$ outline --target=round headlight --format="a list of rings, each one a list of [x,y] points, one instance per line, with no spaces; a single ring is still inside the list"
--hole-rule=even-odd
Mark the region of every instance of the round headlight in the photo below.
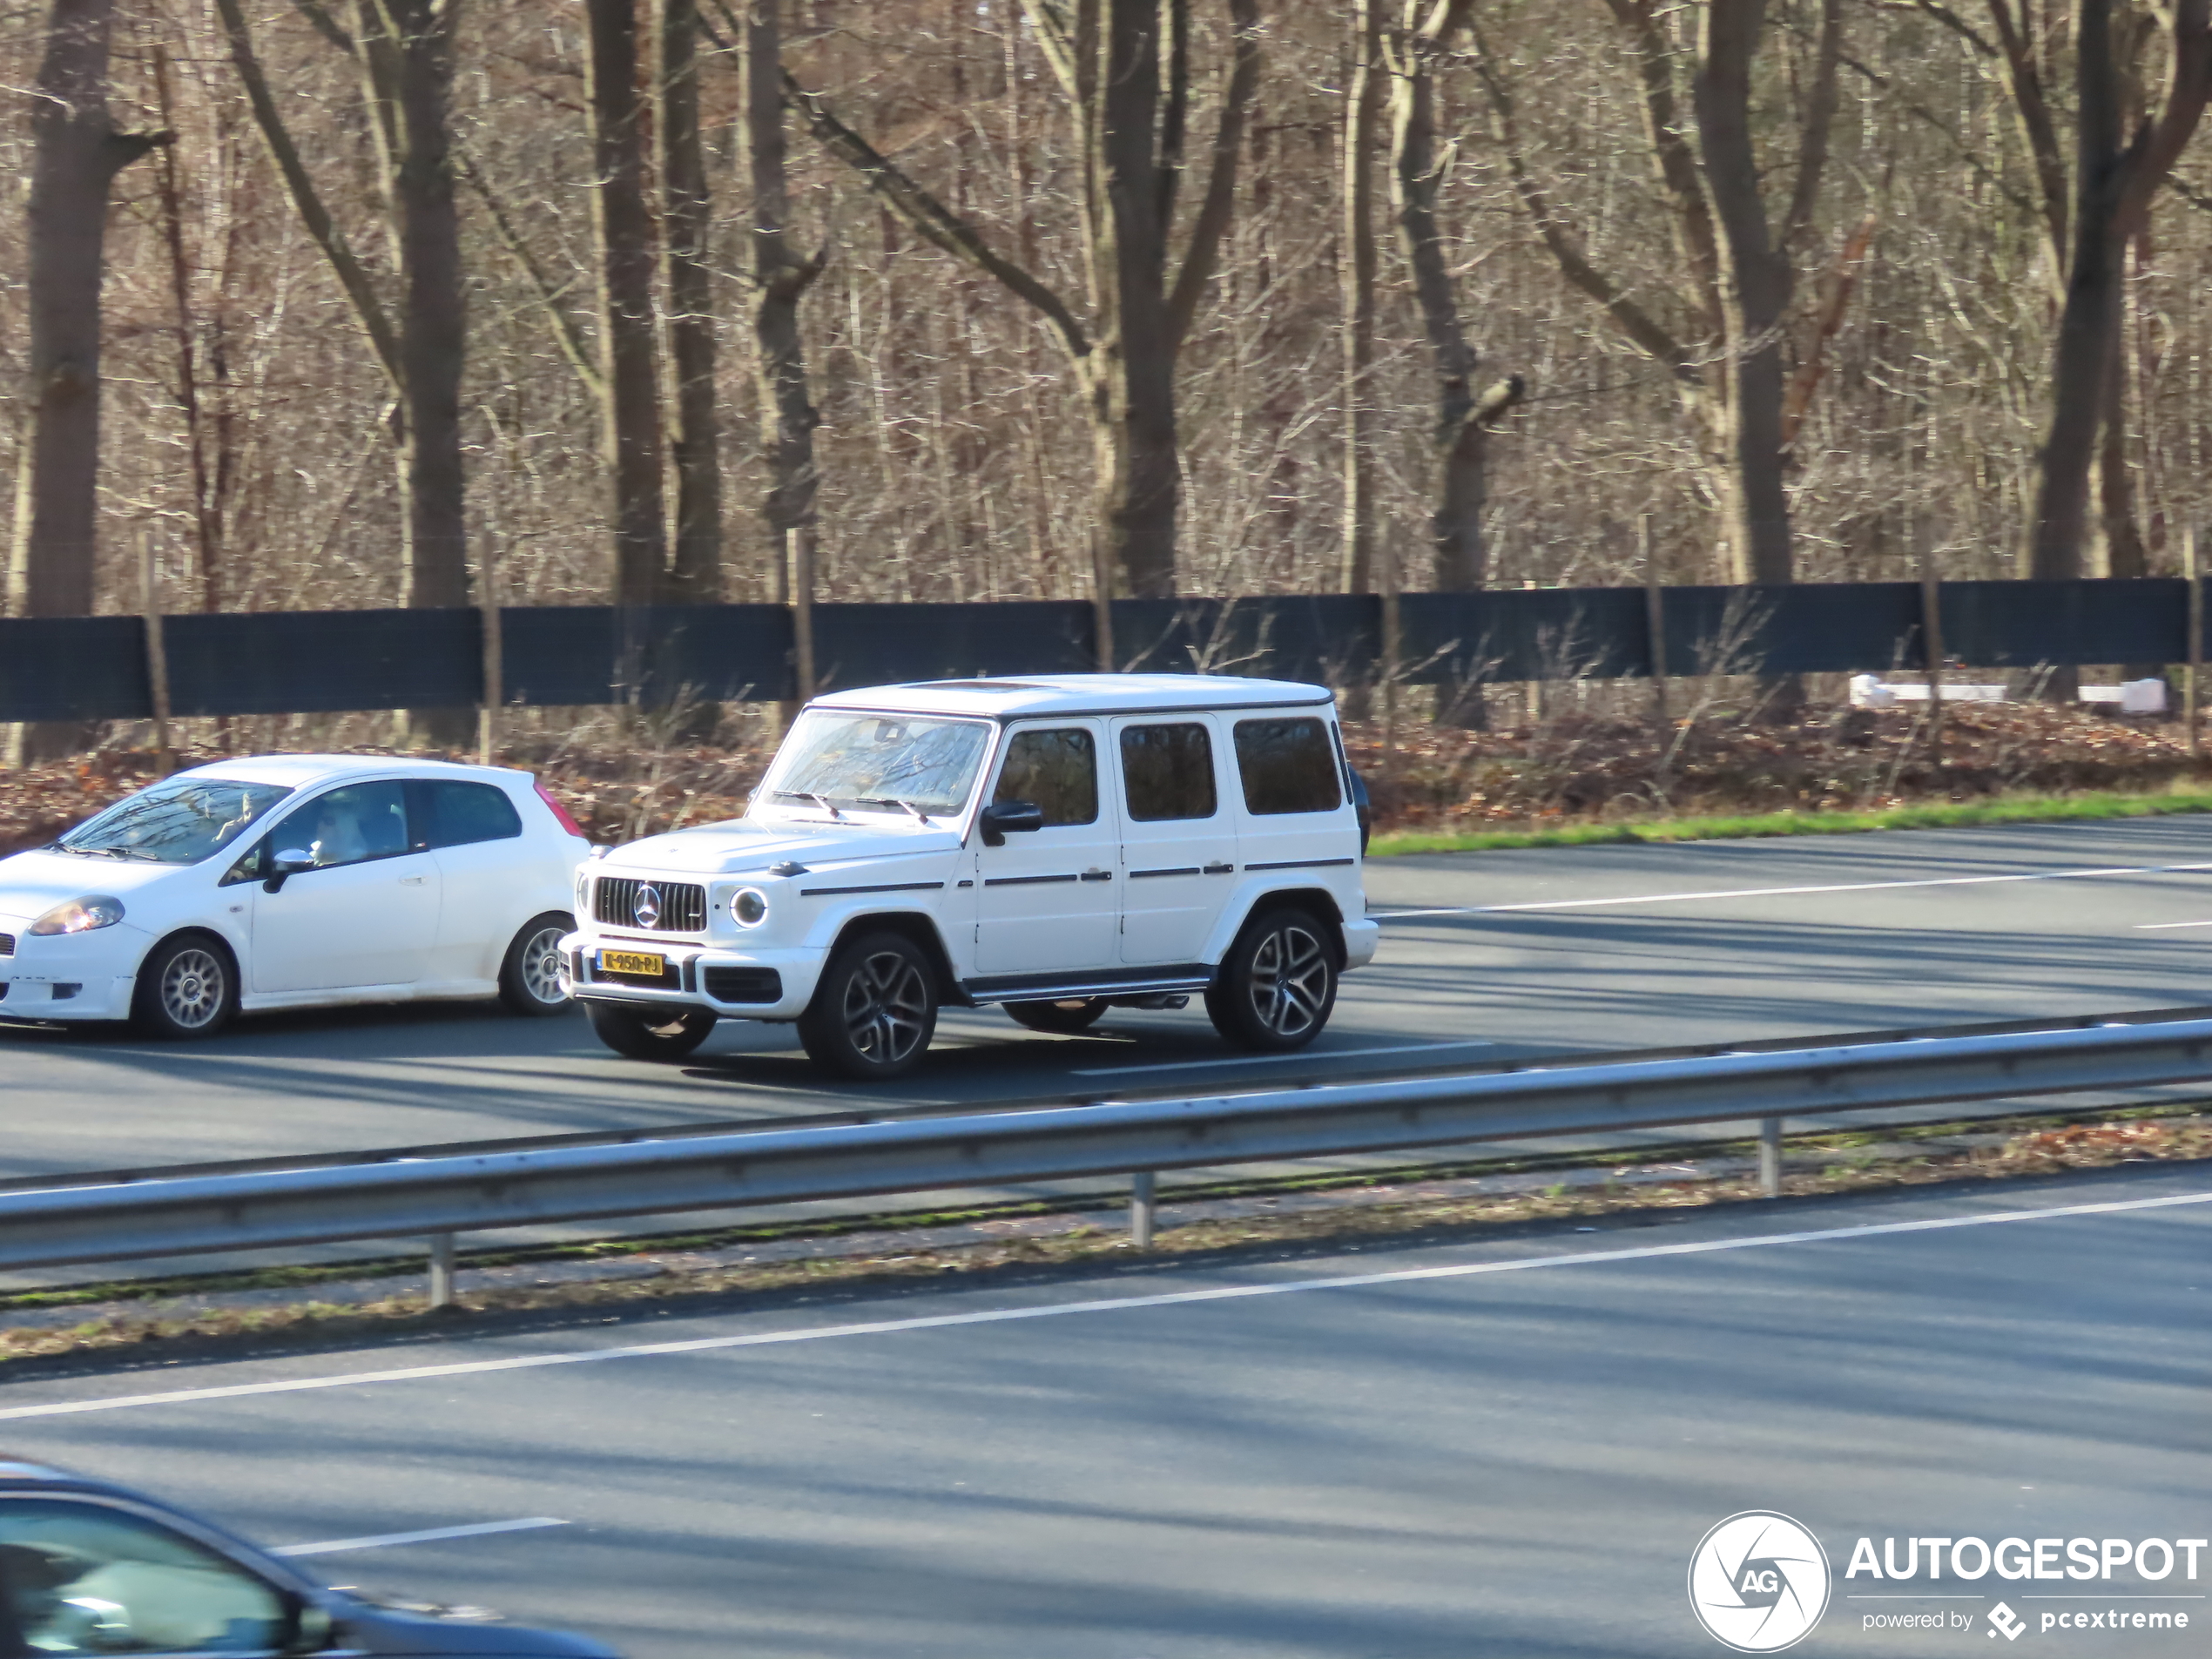
[[[732,900],[732,912],[738,922],[746,926],[756,926],[765,919],[768,907],[765,896],[757,890],[747,888],[739,891]]]
[[[109,895],[88,895],[54,907],[30,925],[26,933],[36,937],[82,933],[111,926],[122,921],[125,911],[120,900]]]

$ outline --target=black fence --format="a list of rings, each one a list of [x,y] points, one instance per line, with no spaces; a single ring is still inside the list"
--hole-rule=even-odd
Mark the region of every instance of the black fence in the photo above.
[[[475,610],[192,614],[166,617],[162,629],[172,715],[298,713],[473,705],[483,698],[482,616]],[[502,702],[534,705],[780,700],[795,695],[792,613],[782,606],[746,604],[619,610],[604,607],[508,609],[502,613]],[[1646,590],[1629,587],[1407,594],[1399,600],[1396,673],[1413,684],[1649,677],[1656,658]],[[1679,587],[1662,590],[1663,664],[1670,675],[1882,671],[1924,667],[1923,591],[1914,583],[1757,588]],[[1129,671],[1258,675],[1345,685],[1374,682],[1385,659],[1383,601],[1372,596],[1281,596],[1253,598],[1116,601],[1113,625],[1118,666]],[[822,605],[813,607],[816,671],[832,689],[920,679],[1085,671],[1096,666],[1093,611],[1087,601]],[[1944,583],[1937,606],[1950,660],[1991,670],[2067,664],[2176,663],[2188,660],[2186,582],[2155,580]],[[0,620],[0,721],[145,718],[153,711],[144,622],[136,617]]]

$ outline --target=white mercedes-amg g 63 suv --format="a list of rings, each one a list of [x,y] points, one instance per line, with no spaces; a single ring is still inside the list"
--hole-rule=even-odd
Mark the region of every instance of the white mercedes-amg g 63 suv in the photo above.
[[[930,1042],[939,1008],[997,1003],[1031,1029],[1079,1033],[1112,1006],[1177,1007],[1197,991],[1221,1035],[1243,1048],[1283,1052],[1312,1042],[1330,1017],[1340,972],[1372,961],[1379,932],[1364,903],[1365,792],[1346,763],[1332,694],[1318,685],[1181,675],[1076,675],[895,685],[821,696],[800,713],[741,819],[651,837],[588,859],[577,873],[577,931],[563,942],[565,973],[603,1042],[634,1058],[675,1058],[691,1052],[721,1018],[793,1022],[815,1063],[855,1079],[890,1078],[913,1065]]]

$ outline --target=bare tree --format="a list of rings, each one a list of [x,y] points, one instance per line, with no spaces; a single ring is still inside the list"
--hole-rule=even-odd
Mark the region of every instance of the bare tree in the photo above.
[[[677,490],[673,557],[668,596],[681,602],[713,602],[720,597],[722,528],[718,421],[716,398],[717,347],[710,240],[712,219],[701,130],[697,44],[700,21],[696,0],[657,0],[660,63],[656,133],[660,152],[669,345],[676,428],[671,446]]]
[[[118,173],[169,135],[120,131],[112,122],[107,99],[114,0],[53,0],[31,110],[33,150],[27,213],[30,388],[27,426],[21,447],[6,610],[15,616],[83,615],[93,609],[101,401],[102,305],[110,187]],[[15,726],[9,745],[15,765],[75,746],[80,734],[66,725]]]
[[[1381,128],[1386,79],[1381,51],[1382,15],[1386,0],[1352,0],[1349,30],[1352,59],[1345,92],[1341,146],[1344,226],[1341,253],[1345,502],[1340,588],[1346,593],[1367,593],[1373,586],[1374,501],[1372,416],[1377,247],[1373,222],[1374,159]]]
[[[663,428],[655,341],[654,277],[656,242],[647,189],[647,103],[641,92],[637,0],[586,0],[589,85],[594,167],[593,219],[601,290],[601,354],[607,392],[603,442],[611,489],[614,546],[612,602],[624,608],[653,604],[664,597],[667,561]],[[639,666],[632,660],[623,671],[633,680]]]
[[[1189,0],[1022,0],[1069,108],[1084,179],[1080,198],[1091,316],[1087,325],[1037,273],[993,251],[978,232],[837,118],[822,98],[792,87],[811,128],[900,219],[937,246],[994,277],[1045,318],[1076,370],[1094,447],[1094,590],[1103,604],[1117,577],[1138,597],[1174,594],[1180,475],[1175,388],[1177,362],[1211,278],[1231,212],[1245,119],[1260,74],[1258,0],[1226,0],[1231,41],[1205,183],[1171,277],[1170,247],[1184,158],[1189,91]]]
[[[2042,451],[2027,563],[2030,577],[2049,579],[2079,576],[2088,516],[2091,471],[2099,431],[2110,408],[2122,311],[2122,279],[2127,247],[2148,219],[2152,199],[2175,166],[2212,96],[2212,0],[2178,0],[2165,13],[2170,65],[2157,110],[2126,130],[2126,64],[2115,37],[2115,0],[2078,0],[2075,22],[2077,129],[2070,253],[2050,379],[2051,412]]]

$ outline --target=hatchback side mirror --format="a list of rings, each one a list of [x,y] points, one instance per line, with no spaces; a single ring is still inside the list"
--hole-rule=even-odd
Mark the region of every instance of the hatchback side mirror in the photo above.
[[[269,873],[264,884],[265,893],[274,894],[280,892],[289,876],[314,867],[314,857],[308,850],[289,849],[276,853],[272,859]]]
[[[1028,801],[1003,801],[987,806],[978,818],[984,844],[989,846],[1003,846],[1006,833],[1035,832],[1044,827],[1044,814],[1042,806]]]

